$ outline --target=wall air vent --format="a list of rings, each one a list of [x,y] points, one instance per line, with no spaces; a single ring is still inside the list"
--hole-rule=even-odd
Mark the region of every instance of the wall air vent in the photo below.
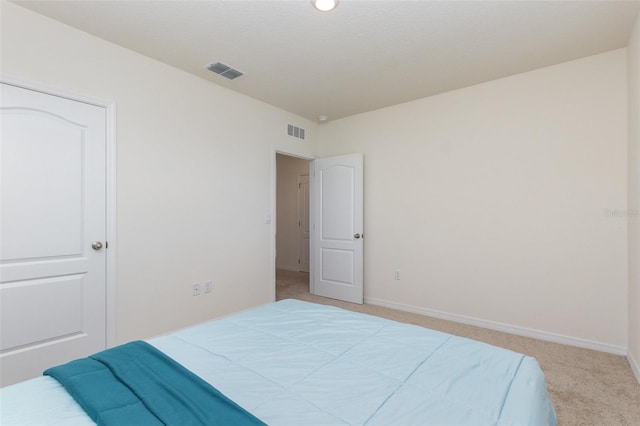
[[[288,124],[287,129],[287,135],[295,137],[304,140],[305,138],[305,129],[294,126],[290,124]]]
[[[230,66],[220,62],[214,62],[208,65],[207,64],[207,69],[228,79],[233,80],[244,75],[244,73]]]

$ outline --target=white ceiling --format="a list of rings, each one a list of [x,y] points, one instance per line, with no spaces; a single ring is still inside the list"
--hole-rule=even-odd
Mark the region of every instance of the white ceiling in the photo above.
[[[619,48],[626,46],[636,16],[640,7],[640,1],[384,1],[342,0],[334,11],[325,13],[316,11],[309,0],[107,1],[14,1],[20,5],[228,88],[313,120],[324,114],[331,120]],[[245,72],[245,76],[231,81],[207,71],[204,66],[216,59]]]

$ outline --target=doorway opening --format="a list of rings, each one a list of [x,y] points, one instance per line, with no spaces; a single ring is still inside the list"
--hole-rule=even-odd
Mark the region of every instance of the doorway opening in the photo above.
[[[276,300],[288,298],[306,298],[310,293],[310,280],[309,273],[310,269],[309,188],[309,180],[310,160],[278,152],[276,152],[276,191],[275,210],[276,222],[275,241],[276,251],[275,262]]]

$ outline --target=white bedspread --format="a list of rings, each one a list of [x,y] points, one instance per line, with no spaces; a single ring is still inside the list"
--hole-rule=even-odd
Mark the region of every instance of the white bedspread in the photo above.
[[[325,306],[293,300],[285,300],[148,341],[204,379],[240,405],[269,425],[427,425],[556,425],[555,411],[548,395],[543,375],[535,359],[497,347],[419,327]],[[2,425],[51,424],[81,425],[93,423],[57,382],[49,377],[42,377],[2,389],[0,395]]]

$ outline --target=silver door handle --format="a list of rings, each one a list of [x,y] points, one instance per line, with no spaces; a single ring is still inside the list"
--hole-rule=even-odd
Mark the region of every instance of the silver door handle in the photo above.
[[[361,237],[362,236],[358,233],[357,232],[354,236],[355,239],[360,239]]]
[[[103,246],[103,245],[100,241],[96,241],[91,244],[92,249],[96,250],[96,251],[101,249]]]

